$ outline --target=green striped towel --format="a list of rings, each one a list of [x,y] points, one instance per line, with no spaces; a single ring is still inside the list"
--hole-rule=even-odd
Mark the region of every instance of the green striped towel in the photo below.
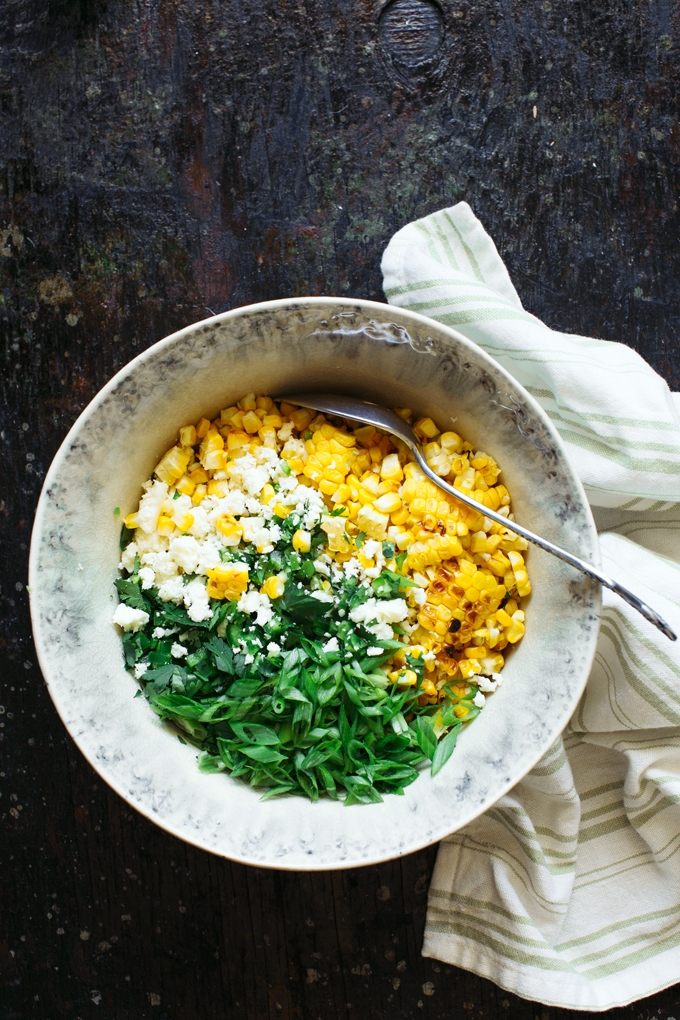
[[[602,625],[595,661],[584,696],[567,730],[532,772],[486,814],[441,844],[430,890],[423,954],[472,971],[523,997],[559,1007],[599,1011],[623,1005],[680,981],[680,651],[622,601],[605,589]],[[586,488],[598,526],[604,569],[657,608],[680,631],[680,399],[636,353],[624,345],[554,332],[523,309],[496,248],[467,204],[461,203],[406,226],[393,237],[383,256],[384,289],[390,303],[416,310],[455,328],[486,350],[532,393],[553,421]]]

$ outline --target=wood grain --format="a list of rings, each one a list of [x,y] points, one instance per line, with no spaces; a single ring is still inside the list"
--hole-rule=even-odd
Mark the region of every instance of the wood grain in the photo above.
[[[3,522],[0,855],[2,875],[0,1020],[242,1020],[377,1020],[381,1018],[556,1020],[576,1015],[520,1000],[471,975],[419,957],[433,849],[374,868],[314,876],[253,870],[208,856],[169,837],[133,812],[96,777],[66,736],[40,676],[31,641],[25,585],[32,516],[45,471],[70,425],[107,379],[140,350],[190,321],[239,304],[289,295],[326,293],[382,299],[379,261],[390,235],[408,221],[465,198],[497,242],[526,307],[556,328],[627,343],[642,353],[676,388],[680,385],[677,303],[680,169],[678,7],[663,0],[440,0],[396,0],[388,7],[364,0],[0,0],[0,250],[2,362],[0,518]],[[680,993],[673,989],[610,1015],[641,1018],[678,1016]]]

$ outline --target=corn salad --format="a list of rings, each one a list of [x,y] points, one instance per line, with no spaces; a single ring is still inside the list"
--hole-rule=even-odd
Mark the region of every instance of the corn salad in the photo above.
[[[228,771],[274,793],[340,796],[348,803],[372,802],[383,792],[398,792],[417,775],[415,766],[429,757],[436,772],[452,752],[461,724],[471,721],[500,682],[505,650],[523,638],[525,617],[519,601],[532,591],[523,557],[527,541],[445,493],[423,475],[404,443],[370,426],[350,427],[310,410],[250,393],[213,419],[181,427],[176,443],[161,458],[136,510],[124,519],[121,567],[127,576],[116,581],[121,600],[113,620],[123,628],[126,660],[156,711],[176,723],[202,750],[201,767],[208,771]],[[436,473],[484,505],[509,517],[511,500],[494,459],[451,431],[441,433],[430,417],[414,419],[409,408],[396,409],[414,428]]]

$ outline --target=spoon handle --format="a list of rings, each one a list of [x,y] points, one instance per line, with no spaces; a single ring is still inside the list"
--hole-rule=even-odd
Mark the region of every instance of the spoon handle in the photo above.
[[[539,547],[564,561],[616,593],[632,606],[671,640],[677,640],[677,635],[661,616],[647,604],[602,571],[585,561],[535,534],[519,524],[506,518],[480,503],[459,489],[454,488],[437,475],[429,465],[420,449],[414,444],[412,448],[421,469],[437,486],[447,492],[466,505],[478,511],[497,523],[521,536]]]

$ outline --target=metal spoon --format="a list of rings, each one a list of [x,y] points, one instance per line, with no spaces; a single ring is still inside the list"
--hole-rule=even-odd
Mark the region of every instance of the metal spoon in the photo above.
[[[476,501],[461,490],[454,488],[437,475],[428,464],[421,446],[411,426],[394,412],[378,405],[350,397],[332,394],[307,393],[288,395],[278,398],[284,401],[375,426],[402,439],[412,451],[423,473],[439,487],[461,502],[562,560],[615,592],[653,624],[673,642],[678,637],[664,619],[643,601],[599,569]]]

